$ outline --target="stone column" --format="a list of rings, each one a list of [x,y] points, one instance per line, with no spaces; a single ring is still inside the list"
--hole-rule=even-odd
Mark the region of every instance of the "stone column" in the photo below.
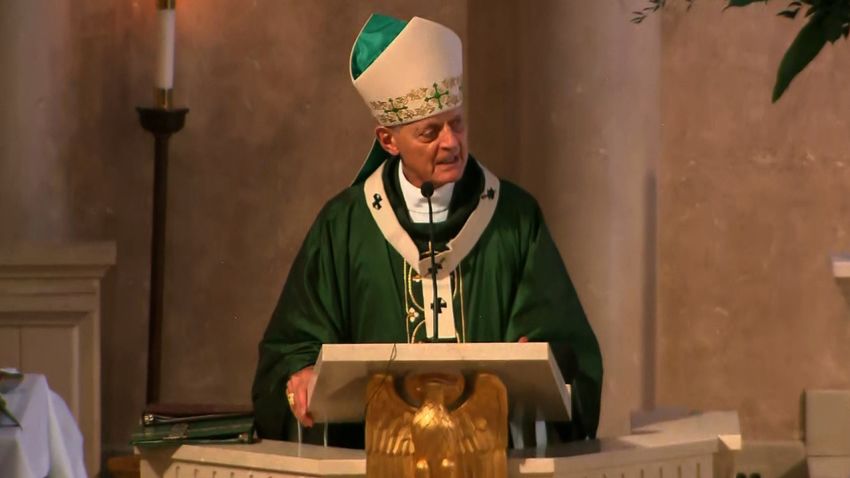
[[[653,405],[654,369],[655,179],[654,166],[660,143],[660,22],[652,17],[640,26],[630,23],[632,11],[643,5],[641,1],[603,2],[539,0],[534,2],[471,1],[469,17],[471,146],[485,163],[493,159],[496,171],[526,188],[538,199],[602,347],[605,369],[601,433],[608,435],[628,432],[630,411]]]

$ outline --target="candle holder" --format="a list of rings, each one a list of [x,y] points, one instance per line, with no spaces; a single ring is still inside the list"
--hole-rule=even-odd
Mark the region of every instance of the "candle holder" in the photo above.
[[[183,128],[188,108],[136,107],[142,128],[154,135],[154,187],[151,250],[148,360],[148,372],[146,388],[146,404],[159,402],[160,393],[162,334],[165,256],[169,138]]]
[[[172,108],[172,104],[173,88],[164,89],[166,88],[155,87],[154,90],[155,106],[160,109],[169,110]]]

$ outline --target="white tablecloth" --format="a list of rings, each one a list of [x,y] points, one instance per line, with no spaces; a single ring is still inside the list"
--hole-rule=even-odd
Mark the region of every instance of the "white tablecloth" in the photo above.
[[[86,478],[83,450],[83,439],[78,427],[70,411],[62,398],[49,389],[45,376],[36,374],[26,374],[21,384],[10,392],[3,394],[9,409],[21,423],[22,427],[18,428],[4,415],[0,421],[0,476],[12,478],[41,478],[45,477],[70,478]]]

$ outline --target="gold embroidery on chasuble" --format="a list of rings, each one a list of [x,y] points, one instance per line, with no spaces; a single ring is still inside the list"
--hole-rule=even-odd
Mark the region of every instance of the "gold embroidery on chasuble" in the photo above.
[[[433,336],[433,313],[431,308],[433,291],[433,284],[431,279],[427,277],[423,279],[410,265],[403,261],[403,289],[405,309],[405,321],[408,343],[417,343],[430,341]],[[461,266],[442,279],[438,279],[438,295],[440,299],[440,309],[439,318],[441,339],[453,339],[459,342],[466,342],[466,325],[463,296],[463,282]]]

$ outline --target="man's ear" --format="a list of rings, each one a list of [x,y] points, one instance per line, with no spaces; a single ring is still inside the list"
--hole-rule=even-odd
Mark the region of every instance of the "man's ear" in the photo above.
[[[400,152],[396,144],[393,132],[390,128],[383,126],[376,126],[375,132],[378,142],[386,152],[393,156],[398,156]]]

